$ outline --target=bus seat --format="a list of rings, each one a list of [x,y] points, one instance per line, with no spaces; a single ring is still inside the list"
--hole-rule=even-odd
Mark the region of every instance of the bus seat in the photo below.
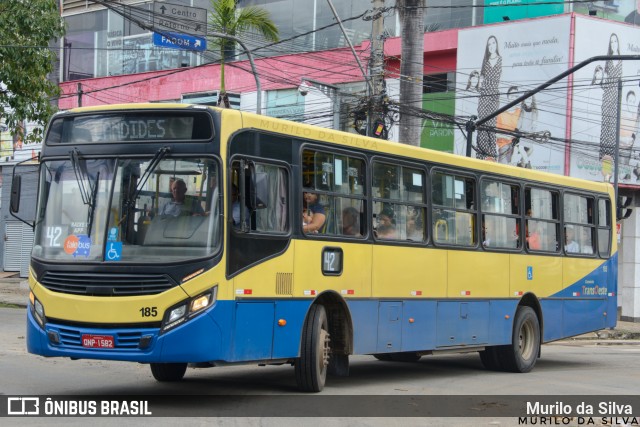
[[[191,246],[202,247],[206,246],[208,235],[208,217],[204,216],[179,216],[177,217],[156,215],[149,225],[144,237],[144,246]]]

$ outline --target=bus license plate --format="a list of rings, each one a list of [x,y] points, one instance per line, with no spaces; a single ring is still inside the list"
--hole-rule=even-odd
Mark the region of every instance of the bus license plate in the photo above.
[[[88,334],[82,334],[82,346],[89,348],[101,348],[114,349],[114,340],[113,336]]]

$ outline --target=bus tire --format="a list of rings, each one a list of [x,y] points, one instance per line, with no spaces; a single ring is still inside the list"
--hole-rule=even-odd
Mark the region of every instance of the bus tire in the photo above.
[[[179,381],[183,378],[187,368],[187,363],[151,363],[150,365],[152,374],[157,381],[162,382],[172,382]]]
[[[300,357],[295,361],[295,373],[297,385],[301,391],[310,392],[320,392],[324,387],[327,374],[330,355],[330,338],[327,317],[325,307],[321,305],[313,304],[310,309],[303,328]]]
[[[530,307],[524,306],[519,306],[516,312],[512,336],[512,343],[501,348],[501,353],[499,357],[503,370],[512,372],[523,373],[531,371],[535,365],[539,352],[541,341],[540,328],[538,318],[534,310]]]
[[[502,370],[502,369],[499,357],[499,348],[493,347],[486,347],[485,350],[479,352],[480,359],[483,365],[487,370],[498,371]]]

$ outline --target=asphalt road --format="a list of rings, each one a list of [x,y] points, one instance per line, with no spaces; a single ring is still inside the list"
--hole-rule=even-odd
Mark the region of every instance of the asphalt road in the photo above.
[[[444,396],[535,395],[554,396],[577,395],[637,395],[640,391],[640,345],[636,342],[617,341],[613,346],[594,341],[557,342],[543,347],[542,355],[533,371],[527,374],[496,373],[484,370],[476,353],[426,356],[416,363],[381,362],[370,356],[351,357],[351,369],[349,378],[329,378],[322,396],[387,396],[392,399],[402,396]],[[296,389],[292,366],[238,366],[188,370],[184,381],[177,383],[158,383],[152,377],[148,366],[135,363],[48,358],[27,354],[25,343],[25,309],[0,308],[0,363],[1,393],[5,395],[78,395],[82,396],[117,395],[166,396],[185,395],[200,396],[259,395],[263,396],[300,395]],[[397,422],[403,425],[425,425],[424,419],[395,418],[371,419],[368,423],[360,416],[356,418],[334,418],[341,425],[390,425]],[[431,419],[429,425],[515,425],[518,419],[484,418],[478,420],[444,418],[439,423]],[[221,425],[244,425],[237,416],[242,414],[242,403],[234,402],[236,412]],[[261,420],[255,425],[284,425],[274,422],[280,418],[256,417]],[[318,418],[307,419],[304,424],[330,426],[332,422],[320,423]],[[98,425],[108,425],[116,419],[99,419]],[[65,424],[73,424],[81,419],[66,419]],[[164,404],[171,410],[172,400],[167,399]],[[157,418],[159,424],[165,425],[167,418]],[[135,419],[125,419],[126,423],[136,424]],[[189,419],[197,424],[205,418]],[[247,418],[249,425],[256,418]],[[175,410],[181,404],[175,401]],[[325,413],[331,417],[331,409]]]

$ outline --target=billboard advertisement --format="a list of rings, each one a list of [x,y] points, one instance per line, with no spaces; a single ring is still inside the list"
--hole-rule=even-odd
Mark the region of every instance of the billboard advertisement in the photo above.
[[[502,22],[507,19],[512,21],[520,19],[547,16],[556,14],[560,14],[564,12],[564,2],[550,2],[547,0],[511,0],[507,2],[504,0],[485,0],[485,4],[484,15],[484,24]]]
[[[591,63],[574,73],[574,85],[571,134],[570,172],[571,176],[598,181],[614,181],[613,163],[619,136],[619,156],[618,179],[621,184],[640,185],[640,142],[637,138],[640,127],[640,88],[637,84],[640,80],[640,61],[632,61],[609,60]],[[594,56],[605,55],[640,55],[640,29],[629,25],[609,22],[585,17],[576,17],[575,64]]]
[[[452,153],[453,152],[454,132],[454,125],[441,121],[428,118],[423,120],[422,124],[421,143],[421,147]],[[455,98],[451,92],[441,92],[423,95],[423,110],[450,115],[453,115],[455,111]]]
[[[558,16],[498,25],[492,25],[461,30],[458,37],[455,115],[467,119],[472,116],[483,118],[488,116],[517,97],[565,71],[568,67],[570,38],[570,15]],[[564,175],[565,146],[567,97],[566,80],[562,80],[485,123],[483,128],[474,133],[472,141],[472,157]],[[465,132],[455,129],[455,154],[465,155],[467,142]]]

